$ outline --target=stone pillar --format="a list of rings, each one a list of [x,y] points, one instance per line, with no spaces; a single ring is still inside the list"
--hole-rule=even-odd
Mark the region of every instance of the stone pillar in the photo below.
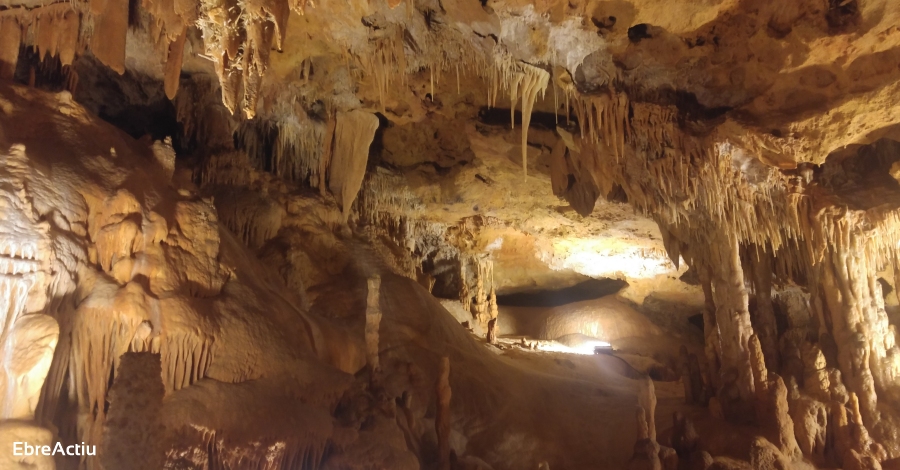
[[[744,277],[740,260],[738,240],[734,234],[720,232],[712,234],[709,243],[710,261],[713,288],[713,297],[716,307],[716,325],[718,326],[721,367],[719,375],[718,397],[726,417],[733,421],[742,421],[752,417],[752,403],[754,396],[754,381],[750,361],[749,340],[753,333],[748,307],[748,295],[744,285]]]
[[[889,420],[882,422],[878,406],[879,394],[883,394],[886,401],[897,400],[899,355],[894,331],[890,328],[883,304],[880,286],[876,279],[876,263],[866,235],[860,231],[856,221],[846,214],[838,217],[825,215],[822,224],[831,230],[823,260],[817,265],[827,310],[830,315],[831,336],[834,340],[838,365],[847,388],[857,396],[862,420],[893,453],[900,453],[900,444],[889,436],[899,431]]]

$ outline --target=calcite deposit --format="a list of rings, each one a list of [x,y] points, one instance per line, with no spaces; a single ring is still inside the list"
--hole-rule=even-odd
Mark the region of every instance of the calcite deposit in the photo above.
[[[170,0],[0,0],[0,469],[398,469],[483,470],[900,469],[900,105],[900,4],[893,0]],[[19,443],[80,451],[22,454]]]

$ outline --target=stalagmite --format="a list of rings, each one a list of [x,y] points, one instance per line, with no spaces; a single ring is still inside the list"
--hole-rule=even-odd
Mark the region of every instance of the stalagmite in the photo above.
[[[420,445],[419,440],[420,432],[417,427],[418,425],[415,418],[412,402],[412,394],[408,391],[404,391],[402,395],[396,401],[397,408],[401,411],[396,416],[396,421],[404,435],[407,446],[414,455],[420,455]]]
[[[367,365],[373,374],[380,369],[379,360],[379,331],[382,315],[380,305],[380,298],[379,293],[381,282],[380,276],[374,276],[367,279],[367,293],[366,320],[365,335],[367,359]]]
[[[459,298],[465,311],[470,312],[471,310],[471,295],[469,290],[466,265],[463,258],[459,258],[459,279],[460,285],[459,294]]]
[[[694,393],[694,398],[698,405],[705,405],[710,395],[708,380],[704,380],[704,374],[701,368],[699,360],[696,354],[691,353],[689,356],[689,360],[688,364],[690,381],[691,381],[691,388]]]
[[[449,357],[441,357],[440,365],[436,387],[436,404],[435,429],[437,434],[438,446],[438,470],[450,470],[450,436],[451,428],[450,405],[452,393],[449,380],[450,374],[450,362]]]
[[[679,457],[685,461],[692,461],[692,454],[698,451],[700,446],[699,437],[695,429],[692,421],[679,412],[674,412],[673,416],[672,445]]]
[[[0,445],[22,429],[53,427],[35,438],[118,447],[76,463],[85,468],[408,468],[569,468],[880,468],[900,460],[900,355],[893,297],[884,305],[888,285],[900,293],[900,163],[889,131],[900,123],[897,57],[900,30],[891,29],[890,0],[809,2],[783,7],[765,2],[680,2],[442,1],[384,1],[240,0],[16,1],[0,8],[0,300]],[[627,282],[618,295],[550,307],[498,307],[497,294],[531,295],[572,285],[586,277]],[[127,447],[164,429],[168,451],[129,466]],[[631,458],[618,432],[635,391],[638,435]],[[615,343],[621,358],[564,356],[556,351],[589,353],[594,339]],[[538,322],[569,317],[577,335],[543,335]],[[552,106],[558,129],[530,129],[532,113]],[[656,428],[656,385],[667,416],[675,410],[672,432]],[[435,99],[444,72],[455,73],[458,94]],[[510,132],[487,110],[509,97]],[[526,183],[523,189],[508,158],[519,150]],[[554,98],[538,104],[552,70]],[[454,356],[454,414],[451,418],[450,355]],[[785,307],[787,290],[796,290],[798,309]],[[837,51],[845,66],[820,67]],[[173,118],[162,94],[177,101]],[[474,80],[486,80],[488,101]],[[435,433],[423,428],[433,414]],[[514,125],[521,100],[521,130]]]
[[[751,368],[753,373],[754,387],[758,395],[764,395],[768,387],[768,373],[758,335],[752,334],[748,342],[750,362]]]
[[[719,331],[722,355],[718,398],[728,419],[741,420],[752,415],[752,403],[754,387],[754,379],[750,359],[749,339],[753,333],[748,310],[748,297],[744,286],[743,271],[741,267],[737,239],[733,234],[719,234],[711,243],[714,272],[713,278],[716,309],[716,321]]]
[[[638,401],[639,405],[646,413],[646,417],[648,433],[647,437],[653,441],[656,441],[656,433],[655,412],[657,401],[654,385],[652,379],[647,376],[640,380],[638,395]]]
[[[765,359],[767,368],[774,371],[780,370],[777,342],[778,337],[771,295],[772,283],[772,271],[771,260],[768,253],[758,248],[751,253],[757,309],[754,330],[758,336]]]
[[[795,425],[789,413],[789,406],[787,397],[788,391],[782,379],[776,376],[769,384],[764,394],[760,394],[760,398],[757,404],[757,418],[770,442],[776,446],[782,455],[791,460],[799,460],[802,454],[795,436]]]
[[[697,403],[697,392],[693,388],[693,382],[690,375],[690,359],[686,348],[683,344],[679,350],[679,361],[678,365],[679,369],[679,373],[681,378],[685,396],[686,403]]]
[[[499,333],[499,311],[497,302],[496,291],[494,286],[493,273],[493,266],[491,269],[491,289],[488,304],[490,321],[488,321],[487,328],[488,332],[487,339],[490,344],[496,344]]]
[[[662,464],[659,457],[660,447],[658,443],[654,439],[650,437],[649,422],[647,418],[645,409],[639,404],[636,409],[637,433],[637,439],[634,445],[633,455],[628,463],[627,470],[662,470]]]
[[[570,171],[566,156],[567,148],[566,141],[561,137],[552,148],[550,156],[550,174],[552,191],[554,195],[562,197],[566,195],[569,188],[569,177]]]
[[[328,188],[337,197],[340,204],[345,222],[349,219],[351,208],[362,184],[365,174],[369,148],[379,124],[378,118],[372,114],[356,110],[348,112],[338,112],[336,119],[333,154],[329,167]]]
[[[774,445],[762,437],[757,437],[751,445],[750,452],[750,463],[753,470],[790,470],[792,466],[789,459],[784,456]]]
[[[824,465],[826,457],[826,451],[828,439],[828,411],[825,403],[806,397],[791,402],[791,417],[794,424],[794,434],[802,454],[818,465]]]
[[[718,377],[721,353],[721,344],[719,340],[719,332],[716,322],[716,307],[713,295],[710,276],[710,269],[705,266],[701,265],[698,268],[698,275],[704,295],[704,304],[703,315],[705,354],[707,367],[710,373],[709,379],[711,387],[716,387],[718,383]]]
[[[497,319],[493,318],[488,322],[487,329],[487,342],[490,344],[496,344],[497,342],[498,329],[497,324]]]
[[[826,213],[821,216],[824,229],[830,232],[827,252],[820,266],[822,289],[831,318],[832,335],[823,335],[823,339],[833,337],[836,344],[838,364],[848,389],[852,391],[858,399],[861,418],[867,428],[878,430],[882,412],[878,409],[878,390],[886,391],[896,387],[899,379],[894,373],[885,374],[886,357],[897,355],[897,348],[893,333],[888,327],[879,284],[874,281],[874,268],[868,265],[872,260],[865,247],[866,237],[855,230],[855,223],[848,214],[832,215]],[[884,443],[890,445],[894,439],[888,438]]]
[[[705,404],[706,395],[699,365],[696,355],[688,353],[686,347],[682,345],[679,351],[679,358],[678,367],[685,395],[685,402],[691,404]]]

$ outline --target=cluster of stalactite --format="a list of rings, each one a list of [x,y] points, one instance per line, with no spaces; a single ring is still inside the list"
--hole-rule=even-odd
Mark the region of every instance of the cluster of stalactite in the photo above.
[[[231,112],[241,108],[247,118],[254,118],[262,80],[268,66],[270,52],[273,47],[280,50],[285,37],[288,17],[292,10],[302,13],[306,6],[306,0],[269,0],[250,2],[231,0],[192,1],[180,0],[166,2],[145,0],[140,5],[150,17],[148,29],[156,48],[165,59],[164,76],[165,92],[170,99],[175,97],[179,86],[184,50],[189,28],[199,27],[203,36],[205,57],[213,62],[222,88],[222,101]],[[42,55],[58,56],[64,66],[71,64],[76,55],[88,50],[104,64],[121,74],[125,72],[126,40],[131,15],[129,2],[111,1],[62,1],[34,8],[14,7],[0,12],[0,77],[10,78],[14,72],[21,44],[35,47]]]
[[[11,79],[15,72],[21,45],[26,38],[32,38],[32,45],[38,53],[41,60],[47,57],[58,57],[63,67],[71,66],[76,54],[84,49],[85,43],[80,34],[80,28],[82,12],[77,9],[69,2],[60,2],[34,9],[12,8],[0,11],[0,78]],[[100,32],[118,28],[108,22],[99,21]],[[112,33],[122,35],[122,60],[124,63],[124,29]]]
[[[523,174],[527,181],[527,136],[534,104],[538,94],[543,95],[550,80],[550,73],[538,67],[512,60],[498,54],[494,66],[489,69],[488,81],[489,85],[488,98],[489,105],[494,106],[498,95],[501,89],[508,90],[510,101],[511,126],[514,127],[516,106],[520,96],[522,101],[522,118],[521,149]]]
[[[320,179],[319,173],[327,124],[308,119],[300,121],[293,114],[281,119],[259,119],[242,122],[234,134],[238,146],[246,152],[255,168],[268,171],[288,181],[307,184],[314,188],[319,187]]]
[[[139,21],[134,4],[96,0],[90,1],[61,1],[32,8],[14,7],[0,11],[0,78],[13,78],[21,45],[33,47],[41,58],[58,56],[64,67],[70,66],[77,56],[88,51],[102,63],[120,74],[125,73],[126,39],[128,28],[141,21],[164,64],[164,91],[171,100],[178,92],[185,48],[191,28],[199,28],[203,42],[202,56],[212,62],[220,85],[222,102],[232,114],[240,110],[247,119],[255,118],[263,80],[268,68],[272,49],[281,51],[286,37],[289,17],[292,11],[302,15],[313,3],[306,0],[264,0],[245,2],[235,0],[169,1],[142,0],[139,6],[148,19]],[[452,28],[431,29],[422,25],[430,33],[412,37],[404,26],[391,24],[378,27],[383,30],[363,47],[358,44],[342,44],[346,60],[353,61],[356,70],[374,81],[382,109],[394,84],[403,84],[411,73],[428,70],[431,76],[431,95],[434,100],[434,83],[447,73],[455,73],[458,83],[460,71],[487,76],[493,67],[484,46],[455,34]],[[524,103],[529,107],[533,102],[530,81],[528,73],[522,88]],[[407,21],[411,21],[416,7],[414,2],[407,2]],[[546,86],[547,76],[540,74],[538,82]],[[332,8],[353,8],[335,4]],[[424,16],[418,15],[418,21],[425,23]],[[306,78],[310,74],[306,63]],[[393,0],[389,6],[397,7]]]
[[[801,457],[787,441],[826,434],[829,442],[841,442],[841,427],[851,426],[866,437],[831,450],[802,444],[803,456],[838,465],[899,456],[897,395],[900,390],[900,356],[893,327],[889,326],[876,273],[896,264],[898,211],[880,208],[862,212],[837,205],[808,172],[784,172],[764,165],[754,158],[755,149],[742,148],[712,131],[702,137],[682,131],[677,108],[629,101],[626,96],[612,91],[592,96],[579,96],[574,100],[579,129],[559,129],[561,143],[553,153],[554,193],[567,198],[583,213],[589,213],[596,199],[620,190],[631,205],[658,221],[669,255],[677,265],[682,259],[698,271],[707,302],[704,315],[706,371],[692,373],[688,357],[685,378],[693,384],[689,400],[709,402],[712,410],[730,420],[768,425],[777,409],[784,436],[764,435],[789,460]],[[808,291],[810,326],[801,332],[778,332],[773,305],[773,292],[794,282],[803,285]],[[811,410],[807,400],[814,400],[831,422],[825,431],[807,419],[791,425],[782,415]],[[756,308],[751,313],[749,285],[753,290]],[[780,402],[790,387],[790,407]],[[760,370],[768,370],[768,378],[759,379]]]

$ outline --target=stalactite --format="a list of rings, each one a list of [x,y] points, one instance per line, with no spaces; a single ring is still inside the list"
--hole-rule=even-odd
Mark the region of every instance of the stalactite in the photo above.
[[[90,12],[93,18],[93,30],[91,38],[91,51],[98,60],[120,74],[124,74],[125,66],[126,36],[128,25],[128,3],[120,1],[109,1],[107,2],[90,2]]]
[[[174,99],[178,89],[183,59],[183,54],[187,32],[187,28],[185,28],[175,41],[171,43],[168,49],[168,55],[165,67],[164,82],[165,93],[170,100]]]
[[[7,80],[12,79],[15,73],[16,66],[18,59],[20,45],[21,41],[22,29],[17,16],[7,15],[9,16],[0,16],[0,78]]]
[[[377,40],[373,45],[373,51],[358,56],[361,65],[368,75],[373,77],[378,94],[381,112],[385,114],[385,104],[392,84],[397,83],[402,86],[405,82],[408,64],[403,46],[402,33],[398,30],[395,35]],[[433,77],[432,79],[432,94],[433,92]]]
[[[527,67],[521,83],[522,95],[522,157],[523,175],[527,181],[527,137],[534,103],[539,92],[543,96],[549,81],[549,73],[541,69],[533,67]]]
[[[0,11],[0,78],[11,79],[15,71],[20,45],[27,42],[37,51],[39,59],[43,60],[47,57],[59,57],[61,65],[65,67],[71,65],[77,52],[83,47],[79,39],[79,33],[83,9],[79,5],[66,2],[60,2],[33,8],[13,7]],[[125,31],[110,31],[107,27],[115,28],[111,19],[105,22],[101,20],[100,30],[94,25],[94,34],[113,33],[114,36]],[[106,49],[119,49],[124,61],[124,36],[121,45],[111,45]],[[114,17],[119,6],[103,9],[111,11],[110,15]]]
[[[234,133],[234,140],[237,148],[245,151],[253,167],[261,171],[266,170],[288,181],[304,184],[308,182],[311,187],[320,186],[320,173],[322,167],[323,137],[323,126],[315,120],[290,114],[268,119],[258,119],[241,123]]]
[[[378,118],[372,114],[357,110],[348,112],[339,112],[336,119],[333,155],[329,167],[328,189],[339,199],[345,222],[349,219],[351,207],[361,187],[365,173],[369,148],[379,124]]]
[[[773,280],[805,279],[810,289],[810,306],[819,328],[817,342],[827,356],[834,356],[841,372],[816,369],[830,383],[821,391],[840,397],[841,377],[858,397],[861,421],[872,431],[873,440],[895,447],[896,425],[884,418],[885,400],[898,401],[897,382],[900,378],[900,358],[895,330],[888,323],[876,274],[884,267],[897,267],[897,248],[900,237],[900,211],[882,206],[862,212],[834,203],[807,171],[801,184],[769,166],[754,167],[757,150],[752,143],[739,147],[715,131],[701,137],[683,131],[683,114],[675,107],[628,101],[626,96],[611,89],[586,96],[565,87],[564,75],[554,72],[554,84],[559,84],[577,114],[581,134],[573,137],[567,153],[554,154],[550,171],[556,181],[597,188],[597,193],[563,194],[575,206],[576,197],[592,198],[619,186],[637,212],[654,215],[666,229],[683,230],[687,246],[703,247],[688,264],[699,272],[707,304],[704,317],[707,361],[727,415],[741,415],[728,407],[753,397],[755,391],[748,342],[755,328],[768,371],[780,368],[771,296]],[[760,307],[752,328],[737,247],[759,247],[750,270]],[[665,243],[674,261],[685,246]],[[492,105],[497,96],[495,89],[488,93]],[[772,393],[771,379],[767,390]]]
[[[284,41],[290,8],[302,13],[305,2],[290,2],[279,0],[260,2],[240,2],[236,0],[202,0],[197,23],[203,33],[205,56],[212,60],[222,88],[222,101],[232,114],[240,106],[246,118],[251,119],[256,116],[256,107],[264,76],[268,68],[269,54],[273,46],[280,50]]]
[[[501,57],[496,59],[494,67],[490,74],[488,96],[489,106],[495,105],[496,97],[501,89],[506,89],[509,93],[510,98],[511,128],[515,128],[515,110],[520,96],[522,101],[522,161],[524,177],[527,181],[527,137],[534,103],[539,93],[543,96],[550,79],[550,74],[542,69],[525,63],[515,62],[508,58]]]
[[[275,237],[281,228],[286,215],[283,205],[275,201],[260,195],[248,192],[221,194],[217,200],[217,208],[221,221],[243,241],[245,245],[253,249],[259,249],[269,240]]]
[[[892,397],[892,391],[897,385],[898,376],[890,368],[895,367],[889,357],[896,357],[898,353],[893,333],[889,328],[878,284],[874,280],[877,270],[872,265],[872,253],[864,247],[868,239],[855,230],[856,222],[847,214],[834,216],[823,212],[821,223],[821,233],[830,241],[825,257],[819,265],[823,291],[830,317],[831,335],[836,343],[838,364],[849,389],[858,396],[862,420],[867,427],[883,433],[886,422],[879,426],[882,421],[878,403],[878,394],[883,393],[885,397]]]
[[[320,195],[324,197],[327,185],[326,184],[327,169],[330,164],[332,156],[333,142],[334,134],[336,126],[336,116],[329,114],[326,125],[326,129],[324,137],[322,141],[322,146],[319,163],[318,174],[319,178],[318,185]]]

